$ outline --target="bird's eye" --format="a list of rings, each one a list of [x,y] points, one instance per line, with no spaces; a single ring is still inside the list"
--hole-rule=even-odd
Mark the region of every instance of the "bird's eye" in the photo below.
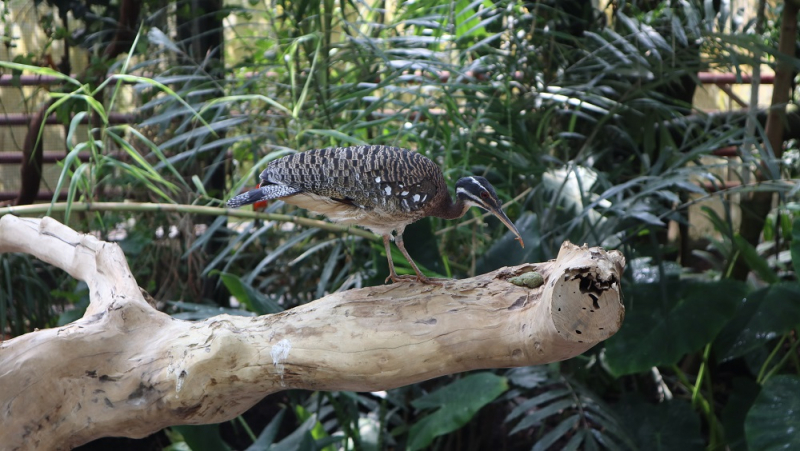
[[[480,195],[482,199],[488,200],[490,198],[490,194],[486,191],[482,191]]]

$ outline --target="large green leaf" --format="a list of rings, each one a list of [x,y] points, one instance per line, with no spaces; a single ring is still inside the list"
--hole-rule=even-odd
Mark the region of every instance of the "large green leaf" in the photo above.
[[[223,440],[220,434],[220,424],[208,424],[206,425],[191,425],[173,426],[173,429],[180,433],[192,451],[221,451],[231,449],[229,445]]]
[[[507,379],[488,372],[480,372],[462,378],[430,394],[412,401],[412,405],[417,409],[434,408],[439,409],[426,416],[412,426],[409,434],[408,449],[415,450],[425,448],[432,442],[434,438],[456,430],[466,424],[480,408],[492,401],[508,389]]]
[[[750,378],[738,377],[732,381],[732,388],[729,396],[721,413],[720,419],[722,424],[725,436],[725,443],[731,451],[747,451],[744,428],[745,421],[747,414],[754,402],[760,390],[760,386]]]
[[[762,451],[769,450],[800,449],[800,377],[793,375],[780,375],[769,379],[764,385],[761,392],[757,397],[745,420],[745,434],[749,449]]]
[[[721,331],[714,344],[718,361],[724,361],[741,356],[761,346],[770,340],[776,338],[800,325],[800,286],[796,283],[778,283],[758,290],[748,295],[734,317]]]
[[[221,272],[219,274],[223,283],[233,296],[250,311],[260,315],[277,313],[283,310],[276,302],[266,297],[251,286],[244,283],[241,278],[233,274]]]
[[[761,256],[758,253],[754,246],[748,242],[740,235],[736,234],[734,237],[734,241],[738,250],[750,269],[751,269],[763,280],[768,283],[772,284],[779,281],[777,274],[771,269],[768,262]]]
[[[273,418],[267,426],[262,430],[257,439],[246,451],[258,451],[265,450],[273,444],[274,440],[278,433],[281,422],[286,412],[286,408],[282,408]]]
[[[792,227],[792,240],[790,246],[792,260],[794,268],[795,274],[800,274],[800,216],[794,219]]]
[[[639,449],[648,451],[669,450],[684,451],[704,449],[704,441],[701,433],[700,420],[687,401],[677,399],[656,404],[647,403],[637,395],[626,393],[615,407],[619,414],[623,425],[633,437]]]
[[[745,296],[746,287],[743,283],[731,280],[706,283],[671,280],[660,283],[631,285],[625,292],[626,318],[620,331],[606,342],[607,363],[612,372],[618,376],[646,371],[654,366],[675,364],[685,354],[699,350],[712,340],[736,311],[736,307]]]

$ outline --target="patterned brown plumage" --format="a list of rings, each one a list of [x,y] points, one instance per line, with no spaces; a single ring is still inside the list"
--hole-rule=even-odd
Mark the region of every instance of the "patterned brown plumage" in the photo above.
[[[351,204],[366,210],[384,209],[402,215],[418,219],[426,215],[422,211],[426,205],[438,201],[437,196],[447,196],[446,186],[441,170],[434,162],[420,154],[406,149],[382,146],[360,146],[353,147],[318,149],[295,154],[271,162],[261,175],[261,179],[269,183],[296,187],[303,191],[330,198],[341,203]]]
[[[441,170],[433,161],[418,153],[405,149],[383,146],[357,146],[309,150],[272,161],[260,175],[262,182],[258,188],[230,199],[227,206],[236,207],[268,199],[278,199],[324,215],[335,222],[359,225],[383,236],[389,262],[391,279],[396,282],[407,277],[397,275],[392,262],[389,242],[395,230],[395,243],[415,270],[417,276],[407,276],[426,283],[435,283],[421,273],[404,248],[402,234],[406,226],[426,216],[434,216],[451,219],[463,216],[470,206],[479,206],[492,212],[516,234],[522,245],[518,232],[502,211],[496,194],[488,181],[480,177],[467,177],[459,180],[456,186],[458,202],[452,202]]]

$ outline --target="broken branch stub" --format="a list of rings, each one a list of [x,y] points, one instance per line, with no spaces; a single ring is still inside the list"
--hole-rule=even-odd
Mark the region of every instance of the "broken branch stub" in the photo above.
[[[67,449],[103,436],[142,437],[169,425],[214,423],[234,418],[268,394],[287,389],[374,391],[394,388],[439,376],[475,369],[526,366],[562,360],[578,355],[618,331],[624,315],[619,282],[625,263],[622,253],[564,243],[555,261],[504,268],[468,279],[447,281],[442,287],[406,282],[336,293],[279,314],[251,317],[222,315],[196,322],[179,321],[152,308],[143,298],[119,247],[76,232],[50,218],[28,219],[7,216],[0,218],[0,252],[27,252],[87,282],[92,302],[83,318],[63,327],[37,331],[0,343],[0,422],[0,442],[9,449]],[[519,283],[508,280],[532,271],[540,273]]]

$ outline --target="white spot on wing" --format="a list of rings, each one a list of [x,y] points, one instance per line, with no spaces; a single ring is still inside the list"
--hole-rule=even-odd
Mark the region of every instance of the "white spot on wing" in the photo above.
[[[380,183],[381,181],[381,177],[377,177],[373,180],[377,183]]]
[[[406,196],[410,193],[407,191],[402,191],[401,194],[401,196]]]
[[[392,191],[390,186],[386,186],[384,190],[386,194],[387,195],[391,195]]]
[[[414,194],[412,198],[414,202],[419,202],[420,200],[420,195],[418,194]]]

